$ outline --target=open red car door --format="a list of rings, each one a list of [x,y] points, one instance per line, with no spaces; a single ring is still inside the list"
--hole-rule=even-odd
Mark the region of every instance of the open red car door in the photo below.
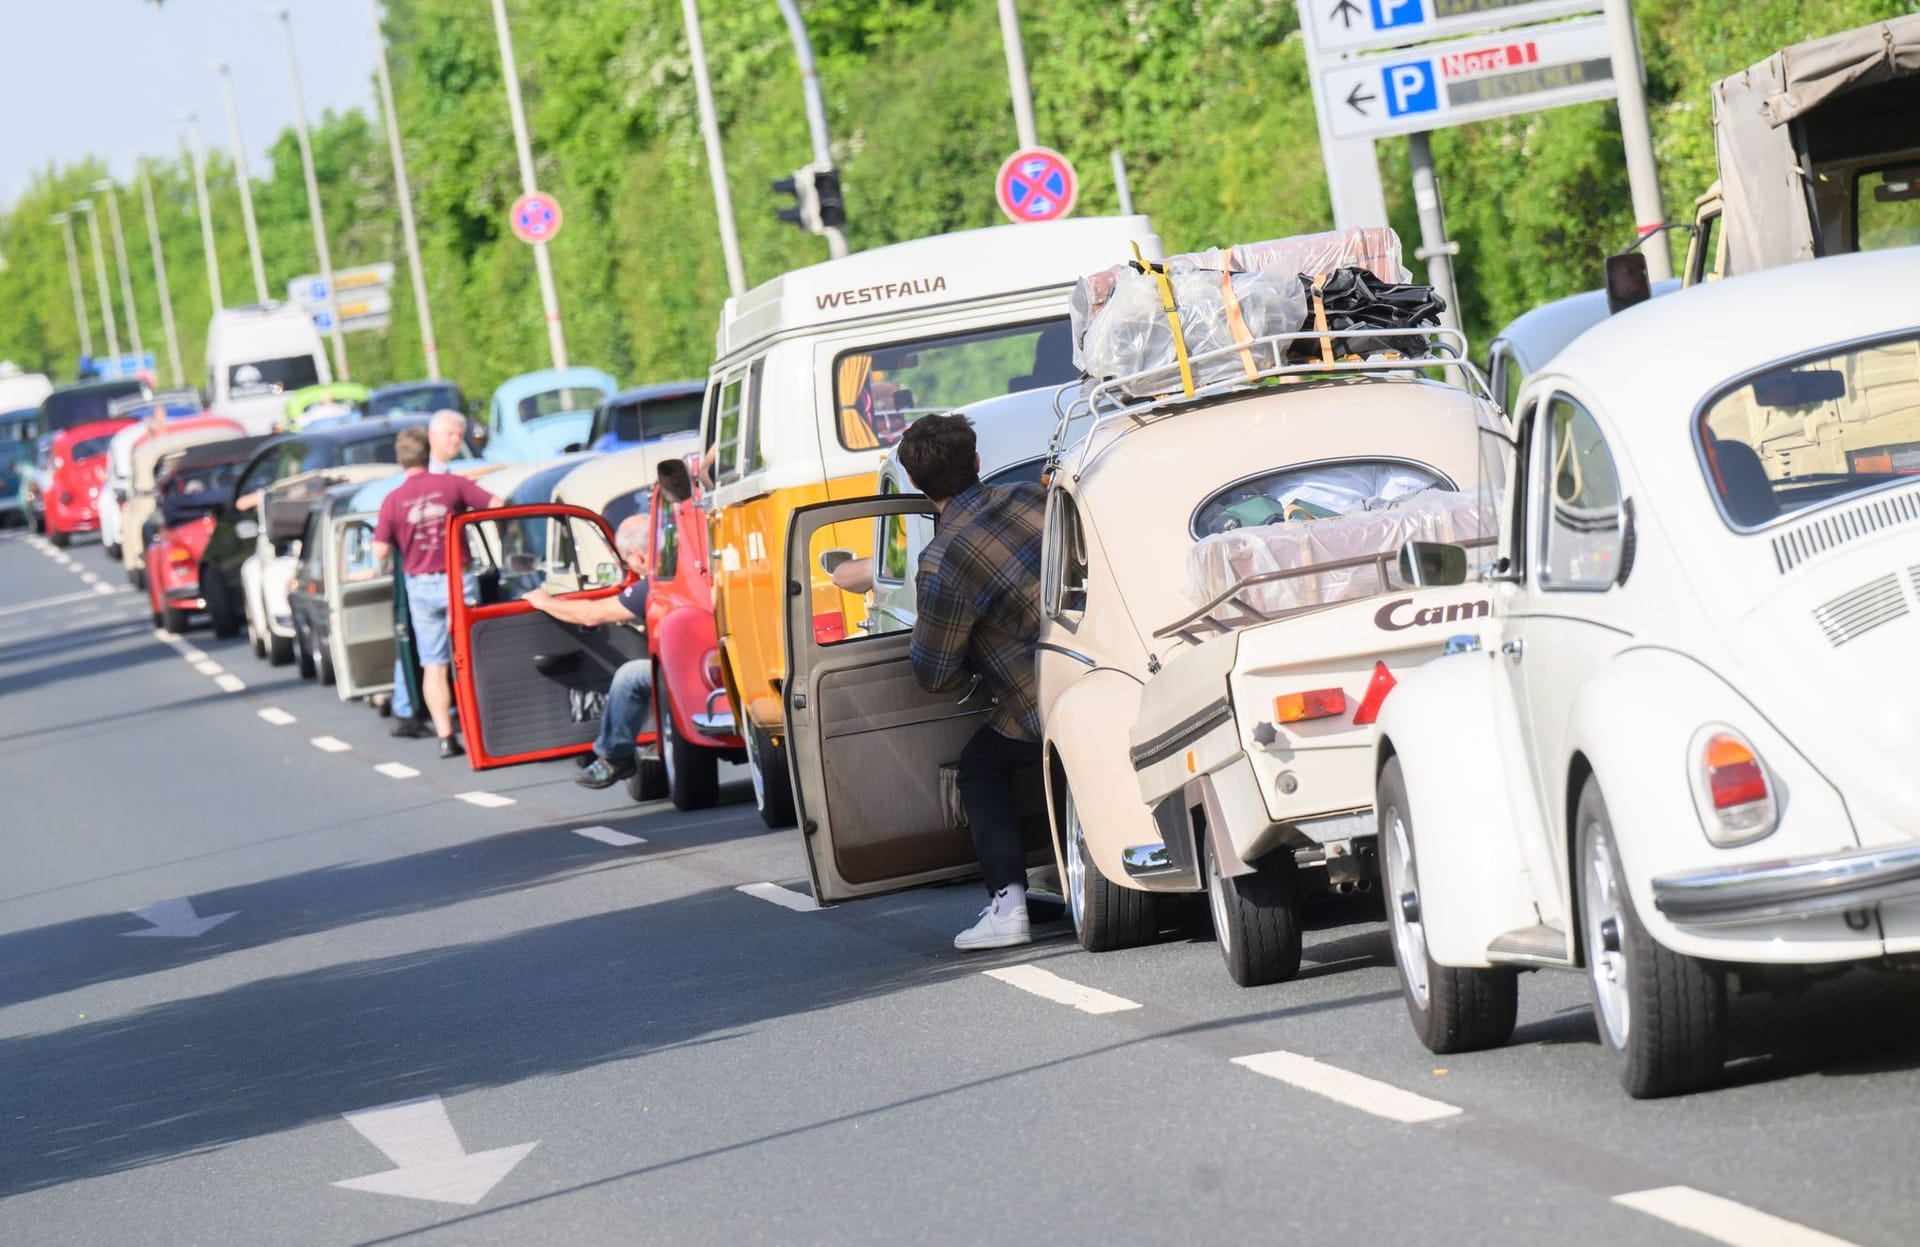
[[[450,520],[450,616],[455,694],[471,766],[482,769],[591,752],[614,673],[625,661],[647,658],[645,636],[637,624],[584,628],[560,622],[520,600],[533,588],[569,598],[603,598],[618,595],[633,579],[616,554],[613,536],[602,518],[589,510],[563,505],[532,505],[466,513]]]

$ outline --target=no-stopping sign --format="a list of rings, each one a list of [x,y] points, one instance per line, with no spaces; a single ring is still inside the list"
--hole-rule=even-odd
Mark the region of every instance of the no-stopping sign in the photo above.
[[[1014,223],[1032,223],[1058,220],[1071,212],[1077,196],[1077,175],[1069,161],[1057,151],[1042,146],[1018,150],[1003,163],[996,179],[996,197],[1001,208]]]
[[[524,194],[514,201],[509,214],[509,225],[515,237],[528,244],[549,242],[559,232],[562,222],[562,212],[557,202],[550,194],[535,191]]]

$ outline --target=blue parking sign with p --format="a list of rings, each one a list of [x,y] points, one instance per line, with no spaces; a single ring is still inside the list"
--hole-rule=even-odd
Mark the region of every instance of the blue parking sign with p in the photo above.
[[[1424,0],[1370,0],[1372,20],[1375,29],[1387,29],[1421,23],[1424,19]]]
[[[1432,60],[1420,60],[1386,66],[1381,70],[1389,116],[1438,111],[1437,82]]]

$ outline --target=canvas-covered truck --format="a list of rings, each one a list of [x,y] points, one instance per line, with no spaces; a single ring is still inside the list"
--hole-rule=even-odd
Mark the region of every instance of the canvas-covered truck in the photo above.
[[[1907,15],[1788,47],[1715,84],[1712,91],[1718,181],[1696,204],[1695,227],[1684,275],[1688,285],[1829,255],[1920,244],[1920,51],[1920,15]]]

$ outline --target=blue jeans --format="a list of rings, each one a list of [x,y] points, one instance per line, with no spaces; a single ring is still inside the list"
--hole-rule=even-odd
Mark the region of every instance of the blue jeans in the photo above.
[[[393,692],[391,698],[391,708],[393,716],[399,718],[409,718],[413,716],[413,708],[408,692],[405,671],[401,660],[397,657],[394,664],[393,683]]]
[[[595,748],[597,756],[620,764],[632,759],[636,751],[636,737],[647,723],[652,709],[651,662],[646,657],[625,662],[614,675]]]

